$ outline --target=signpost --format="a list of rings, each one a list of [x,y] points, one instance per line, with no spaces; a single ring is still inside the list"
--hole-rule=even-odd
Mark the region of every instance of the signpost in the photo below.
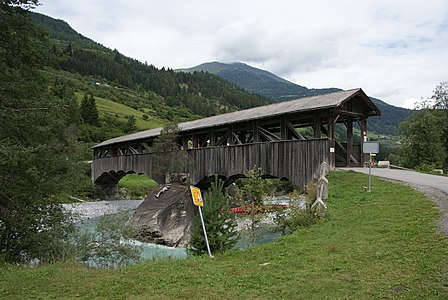
[[[379,151],[379,142],[366,142],[366,140],[363,144],[363,153],[365,154],[369,154],[369,173],[368,186],[368,190],[366,191],[370,192],[371,190],[371,173],[372,161],[372,157],[376,156],[376,155]]]
[[[201,221],[203,229],[205,239],[209,257],[213,258],[210,248],[205,225],[203,217],[201,208],[203,205],[203,200],[202,196],[201,191],[198,187],[190,186],[190,190],[192,195],[193,203],[198,207]]]

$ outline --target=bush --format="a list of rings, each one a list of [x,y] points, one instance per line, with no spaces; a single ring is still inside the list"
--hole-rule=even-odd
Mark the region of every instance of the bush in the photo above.
[[[230,204],[230,200],[228,196],[223,193],[223,188],[224,182],[216,177],[214,181],[204,197],[203,216],[211,251],[213,253],[226,251],[233,248],[236,243],[238,238],[238,234],[236,230],[237,222],[234,214],[229,214]],[[206,243],[201,222],[199,215],[197,215],[194,221],[190,246],[189,251],[196,255],[201,255],[207,253]]]

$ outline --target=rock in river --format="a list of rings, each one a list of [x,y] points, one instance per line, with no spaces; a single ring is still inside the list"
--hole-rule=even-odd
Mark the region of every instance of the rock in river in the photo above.
[[[197,209],[192,202],[190,191],[188,186],[177,184],[172,184],[168,185],[164,185],[155,190],[150,190],[144,200],[134,213],[128,224],[136,229],[137,233],[136,238],[142,241],[155,243],[170,246],[186,246],[190,243],[191,231],[194,217],[197,213]]]

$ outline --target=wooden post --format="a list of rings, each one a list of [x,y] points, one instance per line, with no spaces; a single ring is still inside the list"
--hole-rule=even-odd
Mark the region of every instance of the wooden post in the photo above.
[[[321,126],[322,126],[320,117],[318,115],[314,115],[314,121],[313,126],[314,134],[314,138],[321,138]]]
[[[351,165],[351,158],[353,151],[353,119],[351,118],[347,118],[347,150],[346,148],[347,156],[347,167],[350,167]]]
[[[287,122],[286,117],[282,117],[280,120],[280,134],[281,140],[288,140],[290,139],[290,135],[288,131]]]
[[[183,150],[189,149],[188,148],[188,138],[184,136],[182,139],[182,144]]]
[[[213,129],[211,129],[209,143],[210,146],[215,146],[216,142],[216,137],[215,130]]]
[[[199,148],[198,145],[198,139],[196,134],[193,134],[192,137],[192,148]]]
[[[258,128],[258,124],[257,122],[253,122],[253,140],[254,144],[256,142],[260,142],[260,137]]]
[[[236,143],[235,144],[235,139],[234,135],[233,126],[230,126],[229,133],[228,143],[231,145],[235,145]]]
[[[330,169],[334,170],[336,166],[336,160],[335,162],[336,155],[335,151],[336,151],[335,145],[334,132],[334,116],[332,111],[330,111],[328,118],[328,134],[330,151],[329,156],[329,163]]]

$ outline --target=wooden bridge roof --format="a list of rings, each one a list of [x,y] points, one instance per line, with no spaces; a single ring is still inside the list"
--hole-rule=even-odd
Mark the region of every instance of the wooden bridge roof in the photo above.
[[[218,115],[192,121],[185,122],[178,124],[182,132],[228,125],[248,121],[263,119],[275,116],[326,109],[336,108],[342,105],[346,102],[355,97],[360,97],[371,110],[365,116],[380,115],[380,111],[360,88],[350,90],[297,99],[249,109]],[[154,137],[159,135],[162,128],[155,128],[107,140],[92,147],[97,148],[113,144],[121,143],[148,138]]]

